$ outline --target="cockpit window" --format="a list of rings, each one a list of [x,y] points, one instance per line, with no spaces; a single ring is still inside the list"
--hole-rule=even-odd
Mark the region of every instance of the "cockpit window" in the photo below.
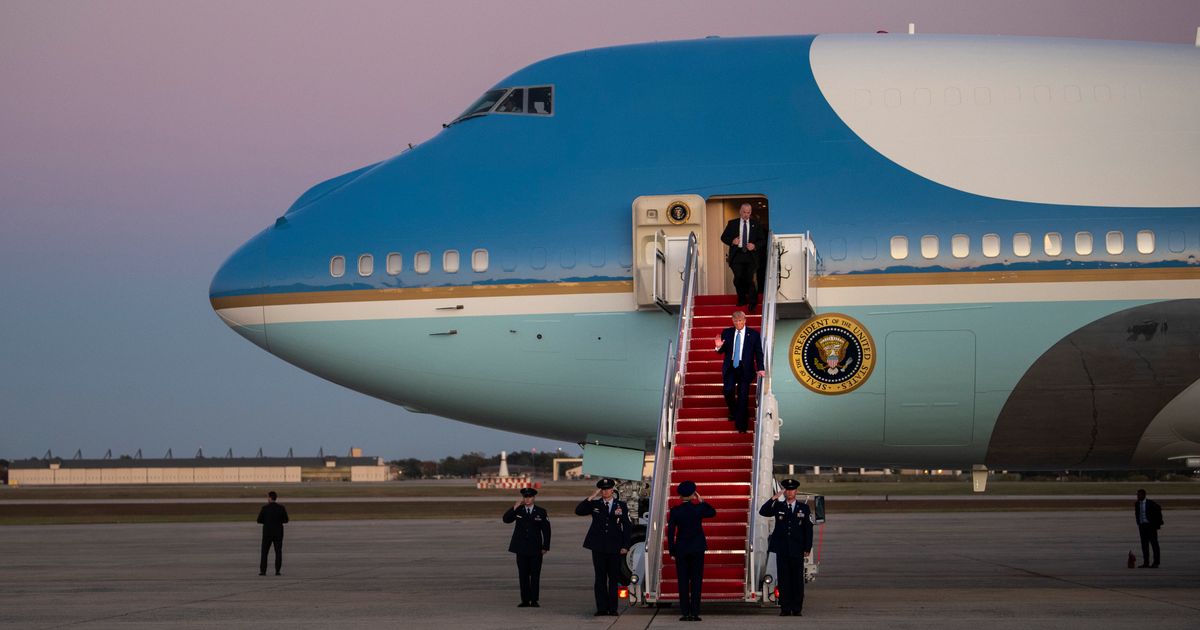
[[[528,112],[532,114],[548,115],[552,115],[552,104],[553,88],[549,86],[543,87],[533,87],[528,90],[529,94],[528,103],[529,103]]]
[[[470,118],[482,116],[492,113],[535,115],[549,116],[553,114],[553,86],[538,86],[536,87],[514,87],[489,90],[449,125]]]
[[[525,113],[524,103],[525,93],[525,88],[517,88],[510,91],[506,97],[496,106],[495,112],[500,113]]]
[[[460,119],[476,115],[486,114],[507,91],[507,89],[496,89],[487,92],[457,118]]]

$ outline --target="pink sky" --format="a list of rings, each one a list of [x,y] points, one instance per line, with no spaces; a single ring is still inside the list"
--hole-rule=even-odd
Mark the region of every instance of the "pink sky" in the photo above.
[[[540,58],[584,48],[653,40],[793,33],[903,31],[914,21],[919,32],[1089,37],[1193,44],[1200,19],[1200,0],[994,0],[620,1],[514,0],[415,2],[367,1],[0,0],[0,270],[0,415],[21,419],[22,433],[4,432],[0,457],[82,447],[156,451],[277,446],[277,418],[287,418],[290,443],[305,452],[355,442],[410,445],[414,452],[379,455],[445,455],[475,448],[523,448],[549,444],[407,413],[306,375],[244,342],[218,322],[206,303],[208,280],[224,258],[252,234],[267,225],[310,185],[427,140],[495,81]],[[355,419],[346,426],[330,426],[330,417]]]

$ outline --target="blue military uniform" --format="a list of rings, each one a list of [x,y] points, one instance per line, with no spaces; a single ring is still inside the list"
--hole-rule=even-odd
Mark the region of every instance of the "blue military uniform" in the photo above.
[[[774,518],[774,528],[769,539],[768,551],[776,554],[780,597],[781,615],[801,615],[804,597],[804,568],[805,554],[811,551],[813,543],[813,525],[808,506],[798,498],[790,508],[786,501],[772,498],[765,502],[759,511],[760,515]],[[784,480],[784,489],[795,489],[799,484],[794,480]]]
[[[621,573],[621,563],[626,560],[620,550],[628,550],[631,544],[632,526],[627,505],[614,497],[608,506],[603,499],[584,499],[575,508],[576,515],[593,517],[582,547],[591,550],[595,575],[594,589],[598,615],[616,615],[618,586]],[[602,489],[611,488],[616,484],[610,479],[603,479],[596,485]]]
[[[670,509],[666,533],[668,549],[676,564],[682,620],[698,620],[702,588],[704,557],[707,545],[701,519],[715,517],[716,511],[711,505],[703,501],[693,502],[689,500]],[[685,497],[693,495],[696,489],[694,482],[687,481],[680,483],[679,494]]]
[[[547,512],[544,508],[534,505],[528,506],[522,505],[518,507],[510,507],[502,517],[503,523],[515,523],[508,551],[516,555],[521,597],[521,607],[539,607],[540,575],[543,553],[550,549],[551,527]],[[522,496],[536,496],[536,489],[522,489]]]

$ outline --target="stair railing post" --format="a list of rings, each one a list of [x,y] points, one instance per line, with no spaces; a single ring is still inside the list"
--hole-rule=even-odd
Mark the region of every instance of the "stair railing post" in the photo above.
[[[767,250],[769,255],[762,304],[762,331],[764,370],[765,375],[758,380],[756,422],[754,436],[752,481],[746,553],[746,576],[745,599],[749,601],[761,599],[761,583],[767,558],[767,541],[770,523],[758,514],[758,507],[771,493],[774,481],[773,466],[774,441],[778,439],[778,419],[776,402],[772,389],[772,373],[775,325],[777,317],[776,311],[780,272],[780,245],[773,233],[769,233]]]
[[[696,236],[693,232],[689,237],[684,271],[683,286],[674,351],[669,343],[658,434],[655,444],[654,476],[651,485],[650,503],[644,567],[645,601],[650,604],[658,599],[661,589],[662,555],[669,490],[676,422],[683,397],[692,324],[695,288],[698,278],[698,249]]]

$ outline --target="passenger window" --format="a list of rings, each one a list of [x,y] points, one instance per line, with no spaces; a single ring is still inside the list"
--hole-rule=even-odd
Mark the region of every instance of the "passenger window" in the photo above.
[[[472,253],[471,261],[472,271],[479,273],[486,272],[489,265],[489,254],[487,249],[475,249]]]
[[[1055,232],[1051,232],[1044,235],[1043,249],[1046,255],[1053,256],[1059,256],[1062,252],[1062,238],[1060,233]]]
[[[1118,255],[1123,253],[1124,249],[1124,243],[1123,232],[1117,231],[1109,231],[1106,235],[1106,239],[1105,240],[1107,253],[1111,255]]]
[[[431,254],[427,251],[420,251],[415,254],[414,261],[414,271],[419,274],[425,274],[429,272],[431,268]]]
[[[846,241],[842,238],[834,238],[830,244],[830,255],[831,259],[840,261],[846,259]]]
[[[986,234],[982,237],[982,252],[985,257],[993,258],[999,256],[1000,252],[1000,238],[998,234],[992,233]]]
[[[524,103],[525,91],[523,88],[516,88],[511,91],[496,107],[494,111],[497,113],[524,113],[525,109]]]
[[[403,259],[401,254],[397,253],[389,253],[386,260],[386,273],[393,276],[398,275],[401,273],[403,265]]]
[[[560,266],[567,269],[573,269],[576,264],[576,251],[574,247],[564,247],[560,252]]]
[[[956,258],[966,258],[969,254],[969,237],[964,234],[956,234],[952,236],[952,241],[951,245],[952,249],[952,255]]]
[[[1137,233],[1136,239],[1138,252],[1142,254],[1152,254],[1155,250],[1155,235],[1153,231],[1149,230],[1142,230]]]
[[[442,267],[444,272],[449,273],[456,273],[459,271],[460,263],[460,256],[458,250],[445,250],[443,253]]]
[[[930,259],[935,258],[938,254],[939,244],[937,235],[926,235],[921,237],[921,253],[923,258]]]
[[[547,263],[547,250],[542,247],[534,247],[531,252],[531,267],[540,270],[545,268]]]
[[[875,260],[878,255],[878,250],[877,241],[873,238],[863,238],[860,244],[860,250],[862,258],[866,260]]]
[[[1077,232],[1075,236],[1075,250],[1078,255],[1090,255],[1093,250],[1093,238],[1091,232]]]
[[[591,246],[589,250],[589,262],[592,267],[596,268],[600,268],[604,266],[606,261],[606,256],[604,248],[600,246]]]
[[[1186,242],[1185,235],[1182,231],[1176,230],[1172,230],[1168,235],[1168,249],[1173,253],[1181,253],[1185,250]]]
[[[900,260],[907,258],[908,254],[908,239],[904,236],[895,236],[891,238],[890,245],[890,254],[893,259]]]
[[[527,113],[545,115],[552,115],[553,88],[549,86],[543,87],[533,87],[528,89],[528,108]]]
[[[343,276],[345,272],[345,257],[340,255],[332,257],[330,264],[330,273],[332,277],[339,278]]]
[[[518,250],[513,247],[504,247],[499,252],[501,269],[506,272],[513,272],[517,268],[519,256]]]
[[[1026,257],[1030,255],[1031,251],[1031,236],[1027,233],[1016,233],[1013,238],[1013,252],[1016,257]]]
[[[362,254],[358,260],[358,273],[360,276],[367,277],[373,275],[373,256],[370,254]]]

